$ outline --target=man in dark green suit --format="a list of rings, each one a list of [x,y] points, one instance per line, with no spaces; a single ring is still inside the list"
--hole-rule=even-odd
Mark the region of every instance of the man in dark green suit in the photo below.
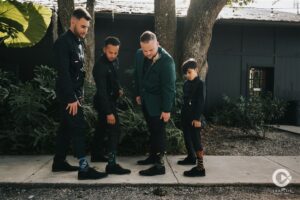
[[[145,31],[140,38],[141,49],[138,50],[135,57],[135,75],[136,97],[137,103],[142,106],[143,113],[150,132],[150,154],[147,159],[138,161],[139,165],[155,164],[151,167],[149,169],[140,171],[140,175],[146,176],[150,176],[162,174],[165,174],[164,159],[166,143],[166,137],[165,126],[170,118],[170,113],[174,102],[175,94],[175,79],[176,81],[175,64],[173,58],[169,55],[167,51],[160,47],[155,34],[149,31]]]

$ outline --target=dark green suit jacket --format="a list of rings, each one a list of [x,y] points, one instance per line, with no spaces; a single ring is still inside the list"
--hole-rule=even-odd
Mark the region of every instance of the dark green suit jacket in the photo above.
[[[171,112],[174,103],[176,90],[175,89],[176,72],[175,71],[175,64],[173,59],[163,48],[159,47],[158,52],[160,56],[148,69],[143,76],[143,67],[145,58],[141,49],[138,50],[135,57],[135,61],[134,65],[135,69],[135,78],[136,96],[141,96],[143,106],[145,106],[150,116],[160,116],[162,112]]]

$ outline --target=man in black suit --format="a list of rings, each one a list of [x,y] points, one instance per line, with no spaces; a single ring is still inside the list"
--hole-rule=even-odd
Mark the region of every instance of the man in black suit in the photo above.
[[[60,107],[61,121],[57,136],[56,150],[53,162],[52,169],[53,172],[64,171],[78,171],[78,180],[89,179],[99,179],[107,176],[107,174],[99,172],[89,166],[87,159],[85,157],[85,136],[86,122],[84,118],[83,110],[81,106],[83,102],[83,87],[85,75],[84,66],[84,49],[83,40],[86,36],[91,18],[88,12],[84,8],[79,8],[74,10],[71,18],[71,22],[69,30],[60,36],[56,41],[54,45],[54,49],[56,65],[58,72],[58,76],[56,82],[56,91],[57,97],[60,103]],[[79,161],[79,167],[72,166],[66,161],[66,157],[71,138],[72,140],[75,154]]]
[[[119,118],[117,112],[116,106],[116,102],[119,97],[123,95],[123,91],[120,85],[118,77],[117,71],[119,67],[118,55],[120,44],[119,38],[114,37],[110,36],[105,39],[103,53],[96,63],[93,69],[93,75],[96,85],[97,90],[94,99],[94,106],[97,111],[98,115],[98,120],[96,126],[96,130],[94,136],[91,157],[91,162],[99,162],[104,161],[103,151],[104,145],[104,137],[107,136],[108,138],[108,163],[106,167],[106,173],[111,174],[128,174],[132,171],[123,168],[118,164],[116,162],[116,155],[120,130]]]
[[[151,176],[165,174],[164,158],[166,147],[166,132],[165,127],[167,122],[169,121],[175,97],[175,83],[176,77],[174,60],[168,52],[160,46],[154,33],[150,31],[145,31],[140,37],[140,44],[141,48],[137,51],[135,58],[135,75],[136,97],[136,102],[142,106],[143,113],[150,133],[150,154],[147,159],[138,161],[138,165],[146,165],[153,164],[153,166],[148,169],[139,171],[140,175],[145,176]]]

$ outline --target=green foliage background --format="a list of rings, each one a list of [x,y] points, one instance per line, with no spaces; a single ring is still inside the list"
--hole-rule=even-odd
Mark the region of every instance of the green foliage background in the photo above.
[[[18,82],[13,74],[0,70],[0,113],[1,111],[0,124],[1,128],[0,133],[0,154],[52,154],[54,149],[55,139],[56,132],[59,124],[58,103],[56,99],[54,88],[56,75],[54,69],[46,66],[37,66],[34,71],[34,78],[24,83]],[[125,95],[118,103],[120,109],[118,110],[120,117],[121,129],[122,133],[120,139],[119,152],[124,155],[130,155],[143,154],[148,151],[148,139],[149,135],[145,121],[140,108],[133,103],[132,100]],[[86,133],[86,139],[88,144],[91,142],[97,117],[96,112],[93,107],[93,96],[95,92],[95,85],[87,83],[85,86],[85,98],[83,107],[88,126]],[[184,153],[184,144],[180,130],[174,125],[178,123],[178,113],[174,112],[174,119],[168,124],[167,129],[168,146],[167,149],[168,153]],[[179,110],[179,104],[175,110]]]
[[[0,0],[0,45],[2,42],[8,47],[16,47],[20,48],[33,46],[39,42],[45,35],[50,23],[52,14],[52,10],[46,7],[39,4],[35,4],[31,2],[20,2],[16,0],[8,0],[4,1]]]
[[[283,117],[285,113],[286,109],[287,103],[277,98],[273,98],[271,94],[263,94],[246,98],[242,96],[236,99],[232,99],[227,96],[223,96],[223,103],[221,107],[214,113],[213,117],[213,121],[217,124],[219,124],[231,127],[236,127],[247,133],[251,133],[253,132],[259,136],[262,132],[263,137],[265,137],[265,131],[269,128],[267,124],[275,123]]]
[[[54,88],[56,75],[55,70],[47,66],[37,66],[34,71],[34,79],[23,83],[18,81],[14,75],[0,69],[0,154],[52,154],[54,150],[56,132],[59,124],[58,103],[56,99]],[[223,104],[213,116],[213,122],[230,127],[236,127],[248,133],[253,132],[257,134],[264,133],[267,127],[264,125],[274,122],[282,117],[285,113],[286,103],[269,95],[247,98],[241,97],[237,99],[232,99],[226,96],[224,98]],[[120,117],[121,131],[119,150],[119,154],[126,155],[139,155],[144,154],[149,151],[149,133],[140,107],[133,103],[130,93],[125,89],[125,94],[118,102],[118,112]],[[178,81],[176,95],[175,104],[171,119],[167,126],[167,152],[173,154],[185,153],[184,141],[183,140],[180,122],[180,108],[182,101],[182,81]],[[93,106],[93,96],[95,92],[95,88],[94,84],[87,83],[85,86],[85,98],[83,107],[88,127],[86,131],[86,136],[87,144],[91,143],[97,119],[97,114]]]

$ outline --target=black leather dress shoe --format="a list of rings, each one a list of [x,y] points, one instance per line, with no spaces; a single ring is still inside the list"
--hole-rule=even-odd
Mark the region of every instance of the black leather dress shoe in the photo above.
[[[150,154],[145,160],[141,160],[137,161],[137,164],[140,165],[148,165],[153,164],[159,159],[157,155],[154,154]]]
[[[79,167],[70,165],[67,161],[53,161],[52,168],[52,172],[53,172],[70,171],[68,172],[72,171],[78,171]]]
[[[106,165],[106,173],[109,174],[115,174],[119,175],[130,174],[131,172],[131,170],[123,168],[118,164],[114,164],[116,165]]]
[[[99,172],[94,169],[90,167],[87,167],[89,168],[83,171],[78,171],[78,180],[92,180],[104,178],[108,176],[107,173],[101,172]]]
[[[177,164],[182,165],[195,165],[196,163],[196,158],[193,158],[188,156],[182,160],[178,161]]]
[[[200,169],[196,168],[198,167],[193,167],[192,169],[188,171],[184,171],[184,176],[191,177],[202,177],[206,175],[205,173],[205,169],[204,168]]]
[[[150,176],[161,175],[165,174],[165,166],[157,165],[155,165],[151,167],[150,168],[145,170],[142,170],[138,173],[142,176]]]

